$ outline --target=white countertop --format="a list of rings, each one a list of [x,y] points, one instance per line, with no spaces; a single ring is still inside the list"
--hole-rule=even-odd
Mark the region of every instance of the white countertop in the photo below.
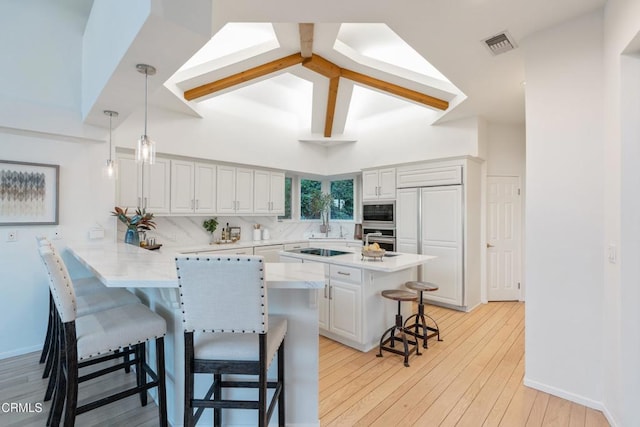
[[[333,237],[326,238],[322,237],[313,237],[306,239],[279,239],[254,241],[248,240],[243,240],[232,243],[223,243],[219,244],[215,243],[173,247],[165,244],[170,250],[179,253],[184,253],[205,252],[230,249],[240,249],[254,247],[289,244],[302,243],[308,243],[312,246],[314,242],[332,242],[361,243],[361,240]]]
[[[351,248],[337,247],[334,249],[350,253],[328,257],[284,251],[280,252],[281,256],[285,256],[309,261],[352,267],[368,270],[384,272],[394,272],[421,265],[432,259],[438,258],[435,256],[403,253],[394,252],[397,256],[378,258],[363,258],[360,251],[347,251]]]
[[[72,243],[67,246],[70,253],[99,278],[106,286],[115,287],[137,287],[172,288],[178,286],[175,262],[175,255],[181,255],[173,251],[152,251],[128,244],[101,241],[97,243]],[[301,289],[322,288],[324,284],[324,269],[321,265],[293,263],[265,263],[265,281],[270,289]]]

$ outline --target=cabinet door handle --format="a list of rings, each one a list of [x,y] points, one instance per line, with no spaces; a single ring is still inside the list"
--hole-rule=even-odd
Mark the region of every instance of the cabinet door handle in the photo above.
[[[332,286],[329,286],[329,300],[332,300]]]
[[[136,198],[138,199],[138,202],[137,206],[140,207],[141,207],[141,197]]]
[[[195,201],[195,209],[199,209],[199,201],[197,198]]]
[[[143,208],[146,209],[147,207],[147,197],[144,197],[144,203]]]
[[[327,296],[327,286],[328,288],[327,284],[325,284],[324,289],[324,297],[326,300]]]
[[[337,273],[341,275],[350,276],[351,274],[352,273],[341,272],[343,271],[338,271]]]
[[[193,209],[194,209],[194,200],[192,199],[190,204],[190,208]]]

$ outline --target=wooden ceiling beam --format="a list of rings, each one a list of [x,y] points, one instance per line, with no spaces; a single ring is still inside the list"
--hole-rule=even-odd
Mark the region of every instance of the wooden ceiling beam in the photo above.
[[[325,121],[324,137],[331,137],[332,133],[337,97],[339,83],[340,77],[334,77],[330,79],[330,80]]]
[[[326,77],[331,78],[339,77],[341,74],[341,69],[340,67],[325,59],[318,55],[312,54],[311,58],[305,58],[302,63],[303,66]]]
[[[312,55],[313,44],[314,28],[314,23],[300,23],[299,27],[301,55],[304,58],[310,58]]]
[[[302,63],[303,59],[300,53],[296,53],[264,64],[232,75],[200,86],[188,90],[184,92],[184,98],[188,101],[190,101],[239,84],[261,77],[286,68]]]
[[[369,76],[353,71],[346,69],[341,69],[341,76],[355,82],[381,90],[395,95],[401,97],[441,110],[446,110],[449,106],[449,102],[444,100],[421,93],[410,89]]]

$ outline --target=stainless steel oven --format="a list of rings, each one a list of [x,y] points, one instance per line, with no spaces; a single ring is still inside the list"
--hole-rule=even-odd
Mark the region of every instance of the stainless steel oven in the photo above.
[[[363,207],[362,211],[363,215],[363,228],[374,228],[395,229],[396,217],[395,201],[389,202],[363,202]]]
[[[395,228],[385,228],[372,226],[368,226],[363,223],[363,243],[366,239],[364,238],[369,234],[368,240],[369,244],[374,243],[378,243],[379,247],[388,251],[395,252],[396,248],[396,243]],[[377,234],[379,233],[381,235],[372,236],[373,233]]]

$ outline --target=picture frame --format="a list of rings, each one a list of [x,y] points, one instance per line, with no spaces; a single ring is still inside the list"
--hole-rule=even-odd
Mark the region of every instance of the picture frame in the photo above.
[[[59,165],[23,162],[6,160],[0,160],[0,226],[13,225],[57,225],[59,221]]]

